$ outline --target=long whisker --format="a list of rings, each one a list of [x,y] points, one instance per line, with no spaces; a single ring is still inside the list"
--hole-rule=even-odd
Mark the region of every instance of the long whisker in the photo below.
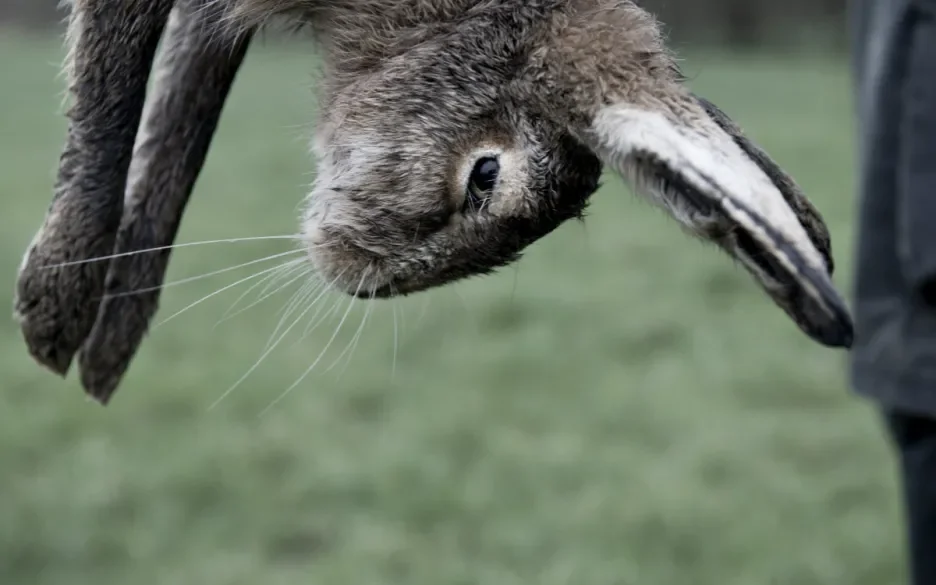
[[[200,246],[212,244],[248,242],[270,240],[291,240],[296,241],[302,238],[298,235],[283,235],[279,236],[265,236],[241,238],[232,238],[175,244],[119,253],[110,255],[45,266],[41,269],[51,269],[70,266],[105,261],[135,255],[195,246]]]
[[[405,304],[401,303],[399,304],[400,316],[400,334],[401,338],[405,337],[407,329],[406,324],[406,309]]]
[[[233,384],[213,403],[209,407],[209,411],[216,407],[248,378],[251,373],[256,370],[263,361],[279,344],[285,337],[300,321],[304,315],[314,307],[314,303],[308,306],[303,312],[299,314],[293,322],[280,336],[271,346],[267,348],[252,366]]]
[[[451,289],[454,295],[458,298],[461,305],[463,309],[466,313],[471,314],[471,312],[465,299],[461,294],[457,286],[453,285]]]
[[[283,270],[271,279],[268,283],[260,292],[260,296],[264,295],[282,279],[284,279],[298,272],[301,277],[309,274],[312,268],[302,258],[302,260]],[[230,309],[233,310],[233,305]]]
[[[432,297],[432,295],[424,295],[424,299],[422,308],[416,322],[417,327],[421,323],[427,313]]]
[[[265,349],[270,347],[273,340],[278,334],[287,320],[302,304],[315,295],[322,285],[318,281],[310,280],[307,284],[300,288],[299,292],[291,299],[274,330],[268,339]],[[320,297],[314,299],[311,306],[315,305]]]
[[[398,336],[397,305],[399,301],[392,301],[393,325],[393,351],[391,373],[391,382],[395,379],[398,351]]]
[[[371,293],[361,324],[355,334],[349,346],[350,350],[346,359],[345,364],[339,374],[339,380],[350,364],[364,330],[374,304],[374,293]],[[329,367],[329,371],[334,365]]]
[[[230,289],[268,273],[276,273],[274,272],[283,268],[279,265],[259,272],[239,280],[201,298],[173,314],[156,324],[154,328],[160,326],[200,304]],[[300,263],[302,260],[298,260]]]
[[[258,305],[268,298],[281,292],[299,280],[307,276],[307,272],[301,270],[300,273],[291,278],[284,283],[273,290],[265,294],[261,294],[259,298],[245,307],[235,312],[224,315],[214,326],[215,329],[222,323],[239,315]],[[286,271],[287,274],[295,271],[295,268]],[[283,277],[285,275],[280,275],[276,278]]]
[[[344,349],[326,369],[323,373],[326,373],[332,370],[342,359],[346,355],[350,356],[349,352],[356,343],[362,331],[370,311],[371,304],[367,303],[367,308],[362,316],[362,320],[354,334]]]
[[[322,311],[322,307],[321,305],[310,318],[308,323],[299,339],[294,343],[293,347],[294,347],[300,344],[327,319],[331,317],[334,312],[340,307],[340,302],[337,302],[332,305],[330,309],[323,314],[318,318]],[[330,291],[327,289],[322,292],[323,295]]]
[[[297,259],[280,265],[274,272],[268,274],[262,279],[253,284],[242,293],[223,314],[221,320],[230,314],[240,302],[256,289],[266,284],[266,287],[261,291],[261,295],[268,291],[270,286],[277,282],[286,275],[301,269],[301,259]]]
[[[324,356],[340,332],[354,304],[357,295],[360,289],[363,284],[366,273],[364,273],[355,293],[350,300],[346,309],[334,332],[316,359],[298,379],[260,413],[261,417],[282,400],[294,389],[299,386],[304,379],[311,373]]]
[[[218,270],[197,276],[190,277],[153,287],[149,287],[135,290],[117,293],[109,293],[105,296],[112,298],[135,295],[164,289],[200,280],[242,268],[290,255],[303,252],[300,250],[292,250],[290,251],[281,253]]]
[[[298,315],[291,325],[286,329],[274,343],[265,349],[263,353],[247,372],[244,373],[241,378],[228,388],[213,404],[209,406],[209,411],[216,407],[249,377],[249,376],[278,345],[312,308],[316,305],[318,301],[343,275],[346,270],[342,270],[334,279],[330,284],[323,289],[312,303]],[[302,288],[306,288],[307,285]]]
[[[514,275],[512,288],[510,298],[510,304],[513,304],[515,301],[518,283],[519,271],[519,264],[514,264]]]
[[[331,316],[340,305],[340,302],[336,302],[329,311],[327,311],[317,321],[316,319],[321,312],[322,306],[311,316],[307,325],[299,339],[295,342],[294,347],[303,341],[322,323]],[[318,302],[319,298],[334,290],[334,286],[338,279],[340,275],[326,285],[319,295],[315,302]]]

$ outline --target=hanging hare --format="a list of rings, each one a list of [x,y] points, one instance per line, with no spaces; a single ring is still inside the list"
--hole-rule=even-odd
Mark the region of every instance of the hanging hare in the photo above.
[[[828,229],[796,184],[718,108],[688,90],[652,16],[629,0],[92,0],[72,0],[69,37],[70,124],[51,209],[26,254],[18,281],[16,311],[32,356],[63,376],[78,353],[83,386],[104,403],[117,387],[155,313],[170,250],[132,255],[134,250],[171,246],[227,96],[254,32],[274,15],[309,29],[320,47],[326,73],[318,88],[321,113],[314,141],[317,173],[301,219],[302,243],[310,264],[331,287],[361,297],[387,297],[415,292],[493,270],[514,261],[526,247],[570,219],[580,217],[605,166],[619,173],[693,235],[716,244],[740,262],[804,332],[823,345],[849,347],[854,332],[848,309],[830,279],[833,267]],[[155,89],[145,95],[151,70]],[[119,254],[107,262],[82,261]],[[159,38],[166,45],[157,59]]]

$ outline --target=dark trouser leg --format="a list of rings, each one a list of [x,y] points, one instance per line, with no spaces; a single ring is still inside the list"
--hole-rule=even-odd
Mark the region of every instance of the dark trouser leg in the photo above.
[[[904,413],[890,412],[885,415],[901,461],[902,479],[910,560],[910,571],[913,585],[936,585],[936,418],[930,418]]]

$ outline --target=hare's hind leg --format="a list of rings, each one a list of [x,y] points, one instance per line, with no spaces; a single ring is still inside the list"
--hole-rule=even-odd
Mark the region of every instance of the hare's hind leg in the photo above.
[[[71,100],[67,141],[61,157],[53,201],[42,225],[25,255],[17,284],[15,310],[31,354],[45,366],[64,377],[75,354],[92,327],[104,285],[107,263],[80,261],[112,254],[122,211],[126,177],[144,101],[149,70],[173,0],[74,0],[71,8],[67,67]]]

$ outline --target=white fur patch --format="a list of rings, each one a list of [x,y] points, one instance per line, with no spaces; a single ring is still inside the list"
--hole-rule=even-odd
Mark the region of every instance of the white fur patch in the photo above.
[[[593,143],[600,157],[633,182],[638,179],[632,156],[642,153],[651,153],[702,193],[710,197],[723,211],[747,230],[759,241],[770,245],[771,239],[744,209],[749,209],[770,225],[815,268],[825,273],[824,261],[821,254],[812,243],[806,231],[780,192],[765,173],[714,123],[700,127],[678,125],[660,113],[637,109],[627,103],[603,107],[595,117],[591,128]],[[691,229],[697,227],[679,205],[659,189],[647,189],[643,186],[658,204]],[[776,257],[795,274],[800,272],[786,255],[777,251]]]

